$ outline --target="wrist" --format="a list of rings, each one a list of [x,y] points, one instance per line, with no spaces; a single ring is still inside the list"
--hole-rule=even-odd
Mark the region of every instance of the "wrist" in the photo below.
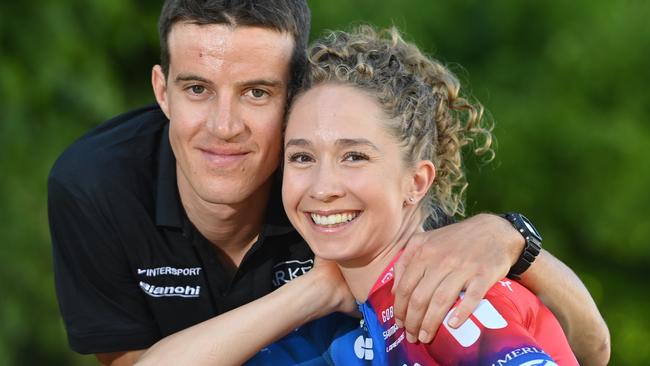
[[[542,238],[541,236],[530,220],[520,213],[512,212],[501,215],[499,215],[509,222],[513,229],[515,229],[524,241],[524,247],[516,262],[512,265],[507,276],[512,279],[520,279],[520,277],[532,264],[540,253],[542,246]]]
[[[512,266],[515,264],[525,248],[525,239],[512,225],[509,221],[500,215],[496,214],[482,214],[495,229],[494,233],[494,237],[499,239],[495,241],[502,243],[505,247],[505,253],[508,259],[508,263]]]
[[[296,298],[299,299],[301,309],[305,317],[310,321],[320,318],[337,310],[341,300],[334,289],[329,283],[328,279],[324,274],[317,270],[312,269],[308,273],[293,280],[284,286],[293,285],[293,291],[297,294]]]

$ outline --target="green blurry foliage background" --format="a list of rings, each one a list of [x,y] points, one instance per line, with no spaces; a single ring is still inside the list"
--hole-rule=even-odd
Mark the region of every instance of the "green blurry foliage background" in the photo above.
[[[612,364],[650,364],[650,307],[645,280],[650,261],[650,195],[650,153],[649,96],[650,3],[644,0],[504,1],[452,0],[440,1],[312,0],[313,24],[312,38],[326,29],[346,28],[351,23],[367,22],[381,26],[396,25],[424,50],[448,64],[462,78],[467,93],[481,101],[495,119],[498,144],[496,159],[487,166],[470,159],[467,165],[470,182],[467,205],[468,212],[521,210],[540,227],[547,248],[573,268],[591,291],[610,327],[613,343]],[[0,2],[0,167],[0,230],[4,238],[0,250],[0,365],[68,364],[88,365],[97,363],[93,356],[80,356],[69,351],[54,292],[46,203],[46,176],[56,157],[65,147],[91,127],[123,111],[154,101],[149,80],[151,66],[158,61],[157,19],[161,1],[92,0],[36,1]]]

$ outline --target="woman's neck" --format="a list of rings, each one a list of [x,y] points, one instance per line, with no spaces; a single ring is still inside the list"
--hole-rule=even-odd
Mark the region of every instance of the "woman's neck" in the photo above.
[[[392,241],[373,256],[362,261],[358,260],[353,262],[338,263],[341,272],[352,294],[358,302],[365,302],[377,279],[391,262],[406,245],[415,232],[423,232],[419,220],[410,220],[412,224],[407,224]]]

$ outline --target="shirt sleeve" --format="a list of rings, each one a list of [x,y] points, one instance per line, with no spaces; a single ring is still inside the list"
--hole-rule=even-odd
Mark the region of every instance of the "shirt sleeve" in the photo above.
[[[55,282],[57,297],[71,348],[75,351],[84,354],[123,351],[146,348],[153,344],[160,336],[152,315],[129,267],[125,247],[110,221],[111,213],[102,212],[83,190],[60,183],[54,176],[50,176],[48,183],[48,213],[52,240]]]
[[[534,365],[578,365],[577,361],[559,324],[555,318],[539,299],[522,286],[512,281],[502,280],[491,289],[467,321],[456,330],[448,326],[445,321],[428,349],[431,356],[443,365],[462,364],[499,365],[506,366],[527,364]]]

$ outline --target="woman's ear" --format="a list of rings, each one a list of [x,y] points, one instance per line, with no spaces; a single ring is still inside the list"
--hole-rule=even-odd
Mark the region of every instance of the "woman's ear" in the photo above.
[[[421,160],[415,164],[409,184],[408,195],[408,199],[413,198],[411,204],[419,202],[427,193],[435,178],[436,171],[432,162],[428,160]]]

